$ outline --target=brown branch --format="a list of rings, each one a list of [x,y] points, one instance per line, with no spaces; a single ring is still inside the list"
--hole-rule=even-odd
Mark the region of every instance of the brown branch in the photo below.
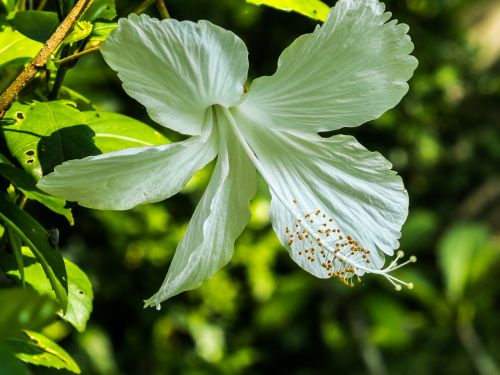
[[[48,58],[59,46],[82,14],[86,11],[93,1],[94,0],[78,0],[74,7],[41,49],[31,62],[19,75],[11,84],[0,97],[0,119],[2,119],[8,109],[19,93],[45,64]]]

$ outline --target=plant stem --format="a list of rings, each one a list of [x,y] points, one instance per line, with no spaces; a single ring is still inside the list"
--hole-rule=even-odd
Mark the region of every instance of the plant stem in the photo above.
[[[133,13],[137,13],[138,14],[142,13],[148,8],[156,1],[154,0],[144,0],[135,10]]]
[[[88,8],[93,1],[94,0],[78,0],[78,1],[68,15],[63,21],[27,67],[24,69],[5,91],[0,97],[0,119],[2,119],[8,109],[19,93],[45,64],[49,56],[55,51],[72,28],[78,19]]]
[[[166,19],[170,18],[170,15],[166,6],[165,0],[156,0],[156,6],[160,14],[163,19]]]
[[[95,46],[93,47],[87,48],[81,51],[68,56],[59,60],[55,61],[54,62],[61,65],[75,60],[78,59],[83,56],[99,51],[100,46]]]
[[[37,8],[37,10],[43,10],[45,8],[47,1],[48,0],[41,0]]]

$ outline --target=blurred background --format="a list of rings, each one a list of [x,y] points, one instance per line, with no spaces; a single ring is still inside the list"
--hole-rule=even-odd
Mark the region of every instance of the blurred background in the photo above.
[[[59,217],[51,216],[34,204],[30,208],[46,226],[57,226],[61,232],[61,247],[65,255],[88,273],[94,286],[95,305],[87,331],[78,335],[61,321],[44,330],[68,350],[80,364],[83,374],[317,374],[497,374],[500,370],[500,284],[498,280],[500,242],[500,4],[498,0],[393,0],[385,2],[395,18],[409,25],[419,66],[410,83],[410,92],[397,107],[376,120],[361,127],[341,131],[355,136],[363,145],[386,156],[402,176],[410,197],[410,214],[402,232],[401,249],[418,257],[418,262],[403,269],[397,276],[414,283],[415,289],[398,292],[387,282],[371,275],[351,289],[338,282],[317,279],[298,268],[278,242],[268,219],[269,195],[263,180],[252,204],[253,220],[237,242],[233,261],[199,289],[182,294],[162,304],[162,310],[142,309],[142,300],[151,296],[162,282],[174,252],[208,180],[213,164],[198,173],[181,193],[164,202],[123,212],[96,211],[75,207],[76,226],[70,227]],[[299,35],[312,31],[317,23],[300,15],[247,4],[242,0],[171,0],[166,2],[173,18],[190,20],[207,19],[238,34],[249,47],[251,68],[250,77],[273,74],[279,53]],[[153,125],[143,108],[125,95],[115,75],[96,54],[81,59],[64,83],[82,92],[101,108],[130,115]],[[140,2],[116,1],[120,16],[127,16]],[[182,138],[178,135],[162,130],[173,142]],[[37,367],[37,374],[57,373]],[[157,16],[153,6],[148,13]]]

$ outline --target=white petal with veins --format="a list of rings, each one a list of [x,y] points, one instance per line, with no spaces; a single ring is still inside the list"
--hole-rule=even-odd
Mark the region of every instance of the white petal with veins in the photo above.
[[[417,65],[417,60],[409,55],[413,49],[413,45],[407,33],[408,25],[398,24],[396,20],[389,21],[391,13],[384,13],[384,5],[376,0],[340,0],[332,9],[326,22],[312,33],[297,38],[282,54],[278,62],[278,69],[272,76],[258,78],[253,81],[242,107],[249,107],[246,111],[260,111],[271,118],[268,126],[304,132],[316,132],[336,130],[342,127],[354,127],[376,118],[396,105],[408,90],[408,81]]]

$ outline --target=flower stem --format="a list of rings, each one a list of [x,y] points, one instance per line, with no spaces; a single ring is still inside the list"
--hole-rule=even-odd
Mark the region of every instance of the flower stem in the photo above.
[[[156,0],[156,6],[160,14],[163,19],[166,19],[170,18],[170,15],[166,6],[165,0]]]
[[[57,64],[65,64],[74,60],[78,59],[83,56],[99,51],[100,45],[98,45],[93,47],[87,48],[81,51],[68,56],[56,61],[53,61]]]
[[[156,1],[154,0],[145,0],[132,12],[138,14],[142,13],[148,8]]]
[[[79,0],[63,21],[26,68],[22,71],[0,97],[0,119],[2,119],[8,109],[17,96],[21,91],[35,76],[39,70],[45,65],[48,58],[59,46],[65,37],[70,31],[81,15],[86,11],[93,1],[94,0]]]

